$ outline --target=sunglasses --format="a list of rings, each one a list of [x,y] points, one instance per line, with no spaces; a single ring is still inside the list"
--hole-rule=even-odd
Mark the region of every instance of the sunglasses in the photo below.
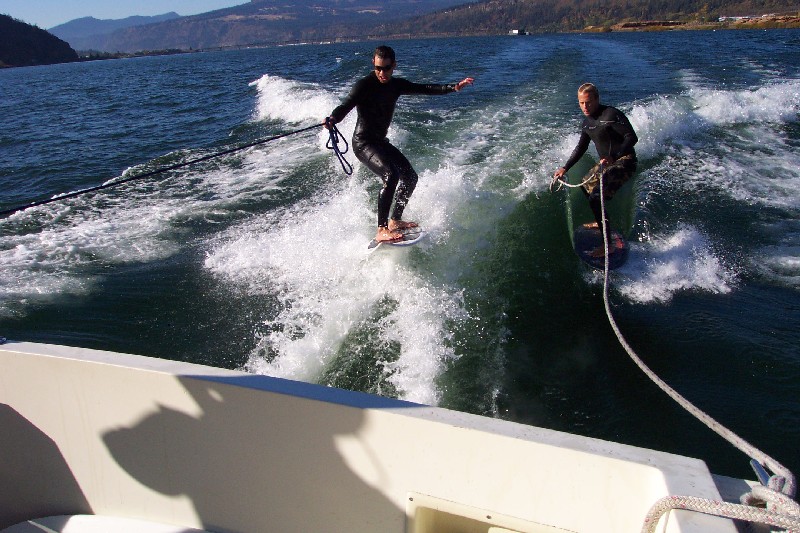
[[[391,71],[394,67],[393,63],[392,64],[384,66],[374,65],[374,69],[379,72],[386,72]]]

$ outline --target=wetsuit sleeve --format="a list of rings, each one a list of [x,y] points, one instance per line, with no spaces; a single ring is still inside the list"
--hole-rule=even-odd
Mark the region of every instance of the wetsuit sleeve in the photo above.
[[[578,143],[567,161],[563,167],[566,170],[568,170],[581,158],[588,148],[591,139],[587,133],[582,130],[580,138]]]
[[[362,79],[355,84],[346,98],[342,102],[342,103],[333,110],[330,115],[334,118],[337,123],[342,121],[351,110],[356,107],[365,92],[366,80]]]
[[[423,94],[432,95],[447,94],[455,91],[456,84],[422,84],[416,83],[403,79],[398,79],[401,94]]]

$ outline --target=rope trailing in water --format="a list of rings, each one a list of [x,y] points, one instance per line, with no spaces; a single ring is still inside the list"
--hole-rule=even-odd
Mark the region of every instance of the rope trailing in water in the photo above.
[[[654,533],[661,516],[672,509],[690,510],[712,515],[767,524],[785,528],[789,531],[800,531],[800,506],[792,500],[796,491],[796,481],[794,475],[785,467],[728,429],[687,400],[658,377],[639,357],[626,341],[614,319],[611,311],[609,297],[609,247],[602,172],[599,172],[599,180],[604,248],[604,279],[603,296],[605,311],[610,324],[621,345],[635,363],[657,386],[697,419],[755,461],[775,473],[766,480],[766,485],[754,486],[751,492],[741,496],[741,504],[684,496],[673,496],[662,498],[651,507],[642,529],[642,533]],[[761,509],[754,506],[766,505],[768,509]]]
[[[208,160],[240,151],[249,148],[279,139],[308,131],[322,126],[324,124],[315,124],[315,125],[263,139],[247,144],[184,162],[157,169],[152,171],[96,186],[61,195],[45,200],[33,202],[6,210],[0,211],[0,218],[29,208],[67,199],[108,188],[113,187],[132,181],[146,178]]]
[[[349,145],[334,123],[330,122],[329,123],[327,118],[325,125],[329,130],[330,136],[326,144],[326,148],[333,150],[339,161],[345,174],[352,175],[353,169],[352,165],[346,160],[343,154],[347,153],[349,150]],[[344,150],[340,150],[339,145],[339,141],[340,137],[345,146]]]

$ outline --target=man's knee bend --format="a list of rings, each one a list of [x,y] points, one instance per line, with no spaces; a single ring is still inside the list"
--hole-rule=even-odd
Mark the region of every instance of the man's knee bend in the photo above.
[[[394,190],[402,178],[397,172],[387,171],[380,176],[383,181],[384,188],[388,188]]]
[[[418,181],[418,175],[413,171],[403,173],[400,179],[408,186],[412,187],[416,185]]]

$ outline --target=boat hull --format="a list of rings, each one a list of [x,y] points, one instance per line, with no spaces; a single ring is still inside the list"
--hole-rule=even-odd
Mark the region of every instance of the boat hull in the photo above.
[[[0,433],[0,530],[31,517],[81,513],[147,520],[219,532],[286,531],[371,532],[448,532],[449,523],[471,524],[471,531],[486,531],[493,526],[519,531],[639,532],[648,509],[661,497],[678,494],[720,499],[713,478],[700,460],[387,398],[287,380],[160,359],[60,346],[12,342],[0,347],[0,417],[5,430]],[[689,532],[736,532],[731,521],[688,512],[672,512],[667,530]]]

